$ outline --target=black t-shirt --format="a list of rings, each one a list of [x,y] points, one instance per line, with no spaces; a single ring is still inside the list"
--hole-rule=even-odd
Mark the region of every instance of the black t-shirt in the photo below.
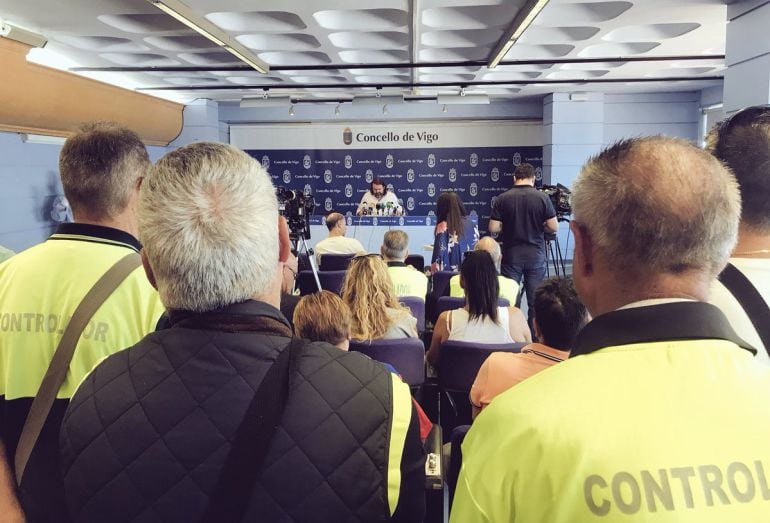
[[[514,255],[527,257],[543,255],[544,251],[544,232],[543,223],[547,220],[556,216],[553,206],[547,195],[528,185],[519,185],[512,188],[498,197],[492,211],[491,218],[502,223],[503,256],[507,259]]]

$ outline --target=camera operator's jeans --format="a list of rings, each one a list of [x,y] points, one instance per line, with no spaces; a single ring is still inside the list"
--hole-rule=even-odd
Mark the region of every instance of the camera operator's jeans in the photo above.
[[[534,295],[536,287],[544,280],[546,272],[546,263],[545,259],[534,259],[530,260],[516,260],[509,263],[503,262],[501,268],[502,275],[515,280],[520,286],[524,280],[523,285],[526,293],[528,309],[527,314],[528,322],[531,331],[533,328],[532,320],[534,317]],[[515,305],[520,308],[521,297],[520,293]]]

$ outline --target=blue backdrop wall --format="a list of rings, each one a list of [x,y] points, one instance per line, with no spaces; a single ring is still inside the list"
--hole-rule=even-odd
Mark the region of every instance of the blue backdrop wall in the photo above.
[[[354,214],[363,194],[374,177],[382,179],[397,196],[407,215],[435,215],[435,201],[442,191],[454,191],[458,193],[471,214],[478,216],[480,229],[486,229],[493,199],[512,186],[514,167],[522,162],[532,163],[540,177],[542,173],[542,127],[538,124],[515,122],[458,123],[450,125],[443,123],[432,130],[429,124],[345,125],[272,125],[269,132],[259,126],[231,126],[231,141],[260,161],[268,170],[275,185],[312,193],[317,204],[317,216],[335,210],[349,215]]]

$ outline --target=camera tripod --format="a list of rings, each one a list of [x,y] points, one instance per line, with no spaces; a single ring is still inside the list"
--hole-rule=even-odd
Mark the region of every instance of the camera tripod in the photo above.
[[[554,274],[557,277],[566,277],[567,275],[565,260],[561,248],[557,233],[546,233],[544,236],[545,240],[546,262],[546,277],[550,277],[550,272],[549,261],[553,264]],[[562,217],[558,217],[558,222],[569,222],[569,219]]]
[[[298,260],[301,259],[301,252],[304,250],[311,268],[318,291],[322,290],[316,262],[313,250],[308,245],[305,233],[303,231],[298,234],[296,238],[292,239],[293,249],[296,253]]]

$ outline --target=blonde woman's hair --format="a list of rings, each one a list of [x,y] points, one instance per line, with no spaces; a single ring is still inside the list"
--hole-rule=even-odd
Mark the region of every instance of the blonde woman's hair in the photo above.
[[[386,265],[379,255],[369,254],[355,256],[351,261],[343,283],[342,294],[343,301],[350,307],[352,314],[352,337],[358,339],[377,339],[382,338],[395,319],[387,314],[387,309],[395,309],[399,314],[408,315],[409,309],[400,304],[393,290],[393,286]]]

